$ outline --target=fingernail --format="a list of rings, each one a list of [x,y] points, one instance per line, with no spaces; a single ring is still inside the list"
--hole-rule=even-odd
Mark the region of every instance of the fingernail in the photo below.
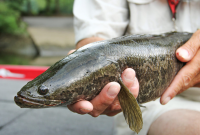
[[[162,103],[162,105],[164,105],[168,103],[171,99],[170,97],[166,97]]]
[[[80,110],[82,113],[86,113],[90,112],[90,110],[85,108],[81,108]]]
[[[135,79],[135,78],[136,77],[131,74],[126,73],[125,72],[124,77],[126,80],[131,80],[131,81]]]
[[[179,56],[187,60],[189,58],[189,54],[187,50],[180,48],[177,53]]]
[[[117,92],[115,87],[112,86],[114,85],[111,85],[108,90],[107,93],[109,96],[113,97],[117,95],[119,93]]]

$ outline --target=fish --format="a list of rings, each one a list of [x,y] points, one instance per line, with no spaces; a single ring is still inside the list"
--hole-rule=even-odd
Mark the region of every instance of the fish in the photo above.
[[[142,129],[143,123],[140,104],[155,100],[161,96],[173,80],[177,73],[186,64],[177,60],[175,53],[177,49],[189,40],[193,33],[179,32],[171,32],[169,33],[165,33],[158,35],[149,34],[145,35],[129,35],[92,43],[84,46],[57,62],[43,73],[25,85],[21,89],[14,98],[16,104],[22,108],[42,108],[73,104],[84,99],[90,101],[98,95],[106,84],[110,82],[118,82],[121,86],[121,88],[118,97],[125,119],[131,129],[137,133]],[[131,68],[135,70],[137,78],[139,82],[139,94],[137,98],[135,98],[128,88],[124,84],[120,74],[127,68]]]

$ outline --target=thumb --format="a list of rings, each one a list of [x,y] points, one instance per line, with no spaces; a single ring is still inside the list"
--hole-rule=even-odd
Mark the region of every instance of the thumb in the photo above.
[[[192,36],[184,45],[177,49],[176,53],[176,57],[181,61],[183,62],[187,62],[191,60],[194,56],[198,50],[199,46],[200,48],[199,42],[200,44],[200,30],[197,30]]]

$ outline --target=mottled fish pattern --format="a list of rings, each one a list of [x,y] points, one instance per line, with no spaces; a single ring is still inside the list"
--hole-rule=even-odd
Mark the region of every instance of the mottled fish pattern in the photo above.
[[[121,87],[120,93],[118,95],[119,100],[126,120],[132,130],[138,133],[141,129],[143,124],[141,111],[138,104],[148,102],[159,98],[170,84],[177,73],[185,64],[176,59],[175,53],[176,49],[185,43],[192,35],[192,33],[183,33],[173,32],[171,33],[166,33],[159,35],[133,35],[120,37],[109,40],[102,41],[91,43],[79,49],[56,63],[45,72],[33,80],[27,83],[18,93],[14,98],[17,105],[23,108],[40,108],[63,105],[69,105],[81,100],[90,100],[100,93],[100,92],[107,83],[115,81],[120,83]],[[139,82],[139,94],[136,100],[133,95],[132,95],[121,79],[121,73],[127,68],[133,68],[136,72],[136,76]]]

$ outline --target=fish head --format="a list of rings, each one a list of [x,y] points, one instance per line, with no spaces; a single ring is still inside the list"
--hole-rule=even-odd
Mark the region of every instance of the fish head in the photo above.
[[[69,96],[63,95],[62,91],[67,91],[66,88],[66,82],[70,87],[70,84],[66,78],[65,74],[63,70],[63,66],[69,65],[64,62],[67,59],[63,59],[56,63],[52,66],[46,71],[31,81],[21,88],[21,89],[14,98],[16,104],[22,108],[44,108],[49,107],[62,105],[62,104],[66,103],[66,105],[70,104],[71,98],[69,94]],[[72,77],[67,77],[67,78],[71,78]]]
[[[110,61],[105,61],[105,56],[98,56],[101,54],[91,54],[91,51],[85,47],[85,48],[80,49],[73,53],[69,55],[65,58],[59,61],[52,66],[46,71],[42,74],[33,80],[29,82],[23,87],[21,89],[14,98],[17,105],[23,108],[40,108],[72,104],[80,100],[85,99],[91,99],[95,92],[88,91],[82,92],[88,87],[92,89],[94,85],[90,79],[93,79],[94,77],[93,73],[100,68],[111,63]],[[96,50],[92,52],[97,52]]]
[[[45,82],[47,81],[41,83],[41,78],[39,75],[39,78],[37,78],[29,82],[23,87],[21,89],[14,98],[16,104],[22,108],[44,108],[48,107],[57,106],[62,104],[67,102],[61,99],[54,99],[56,98],[52,96],[52,91],[53,91],[51,86],[46,83]]]

